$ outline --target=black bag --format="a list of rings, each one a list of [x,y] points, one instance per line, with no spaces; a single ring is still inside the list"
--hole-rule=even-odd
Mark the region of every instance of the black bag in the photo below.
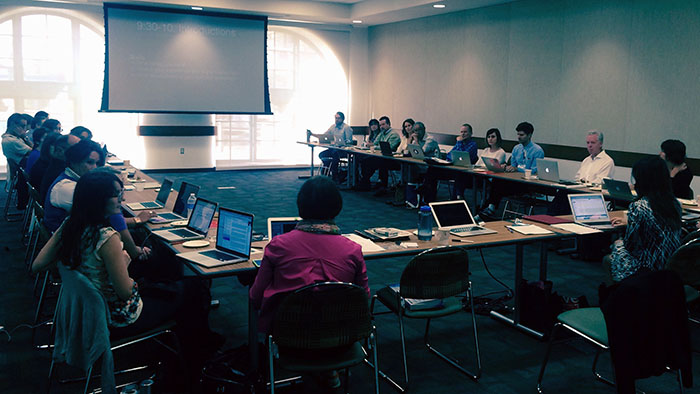
[[[557,293],[552,291],[553,282],[549,281],[533,281],[529,282],[523,279],[520,285],[520,319],[522,324],[530,328],[543,333],[547,337],[549,336],[558,316],[563,310],[563,303],[562,299]]]
[[[202,372],[201,385],[202,393],[251,394],[258,392],[265,392],[265,384],[258,372],[251,372],[248,363],[249,358],[248,353],[248,345],[245,344],[238,347],[226,351],[220,355],[206,362]],[[264,357],[265,351],[263,351],[260,355]]]

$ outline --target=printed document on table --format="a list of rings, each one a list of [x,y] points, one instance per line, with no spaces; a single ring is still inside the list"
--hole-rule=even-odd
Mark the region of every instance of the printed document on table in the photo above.
[[[360,236],[356,234],[344,234],[345,237],[361,245],[363,253],[373,252],[377,252],[385,250],[385,249],[370,240]]]
[[[595,228],[584,226],[574,223],[564,223],[560,224],[554,224],[551,226],[567,231],[577,234],[586,234],[599,233],[603,231]]]
[[[524,235],[533,235],[548,234],[552,234],[553,232],[544,228],[540,227],[536,225],[514,225],[510,226],[507,226],[508,228],[518,232]]]

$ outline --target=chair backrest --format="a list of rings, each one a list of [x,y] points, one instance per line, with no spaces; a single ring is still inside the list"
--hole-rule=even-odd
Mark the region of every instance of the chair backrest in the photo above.
[[[88,370],[100,356],[107,352],[111,352],[110,345],[108,323],[110,318],[108,306],[104,297],[84,275],[78,271],[70,269],[61,263],[57,263],[62,281],[61,293],[56,307],[55,324],[55,347],[53,355],[55,361],[63,362]]]
[[[695,287],[700,287],[700,238],[695,238],[684,244],[675,251],[669,258],[666,265],[666,268],[677,273],[680,277],[683,283],[683,284]]]
[[[361,287],[350,283],[334,282],[324,282],[306,286],[287,295],[281,302],[277,310],[273,323],[272,336],[277,344],[288,348],[303,349],[330,349],[352,344],[369,336],[371,332],[371,320],[367,292]]]
[[[700,238],[700,230],[696,230],[692,232],[691,232],[684,236],[682,240],[681,241],[681,245],[684,245],[689,242],[696,239]]]
[[[458,248],[443,248],[431,249],[421,253],[413,258],[404,269],[400,281],[400,295],[405,298],[429,299],[434,298],[445,298],[465,292],[469,286],[469,270],[468,255],[465,250]]]

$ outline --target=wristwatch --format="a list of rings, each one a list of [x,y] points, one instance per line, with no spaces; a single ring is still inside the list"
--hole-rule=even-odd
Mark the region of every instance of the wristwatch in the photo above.
[[[141,220],[137,215],[135,218],[134,216],[134,221],[135,225],[137,225],[141,224],[142,221]]]

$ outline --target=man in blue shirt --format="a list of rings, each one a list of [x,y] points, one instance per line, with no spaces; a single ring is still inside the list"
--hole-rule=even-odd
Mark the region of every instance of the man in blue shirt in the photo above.
[[[534,130],[533,125],[528,122],[522,122],[516,126],[517,137],[519,144],[513,148],[510,164],[506,166],[505,172],[523,172],[530,169],[534,175],[537,171],[536,162],[536,158],[544,158],[544,151],[539,145],[531,141]],[[502,198],[506,196],[522,194],[527,192],[528,188],[527,184],[522,184],[518,183],[494,179],[491,194],[488,200],[488,206],[475,217],[476,221],[485,218],[495,218],[496,211]]]
[[[472,138],[473,130],[471,125],[465,122],[460,128],[460,134],[457,138],[457,142],[447,155],[448,160],[452,161],[452,157],[451,153],[455,151],[464,152],[468,152],[470,157],[471,165],[475,164],[478,160],[478,153],[477,155],[478,148],[476,142]]]
[[[544,158],[544,151],[539,145],[531,141],[534,130],[533,125],[527,122],[521,122],[516,128],[517,136],[519,144],[513,148],[510,165],[506,166],[505,172],[514,172],[516,171],[523,172],[527,169],[532,170],[532,174],[537,174],[536,159],[539,158]]]

